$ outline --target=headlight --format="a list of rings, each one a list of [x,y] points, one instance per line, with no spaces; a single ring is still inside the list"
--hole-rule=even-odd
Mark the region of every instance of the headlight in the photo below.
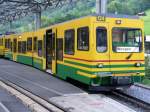
[[[141,63],[135,63],[136,68],[137,67],[140,67],[141,65]]]
[[[99,68],[103,68],[103,64],[98,64],[97,67]]]

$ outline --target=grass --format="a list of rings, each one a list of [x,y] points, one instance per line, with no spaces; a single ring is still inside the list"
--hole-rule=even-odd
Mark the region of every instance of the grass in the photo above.
[[[142,18],[143,21],[144,19],[144,25],[145,33],[146,35],[150,35],[150,9],[146,11],[146,14],[147,16],[140,17]]]
[[[145,76],[143,81],[142,84],[147,85],[149,85],[150,87],[150,57],[146,57],[145,60]]]
[[[150,79],[149,79],[145,77],[145,78],[142,83],[142,84],[150,86]]]
[[[150,35],[150,9],[146,11],[146,14],[147,16],[140,17],[142,18],[143,21],[144,19],[144,27],[145,33],[146,35]],[[142,84],[149,85],[150,87],[150,63],[149,65],[150,61],[150,58],[146,58],[145,62],[146,68],[146,76],[143,81]]]

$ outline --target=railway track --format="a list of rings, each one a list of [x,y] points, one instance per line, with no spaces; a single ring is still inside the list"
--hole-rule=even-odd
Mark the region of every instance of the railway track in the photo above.
[[[41,97],[34,94],[30,92],[29,91],[22,88],[18,86],[11,82],[7,82],[0,79],[0,86],[7,90],[9,92],[13,95],[14,95],[21,100],[24,104],[28,106],[30,110],[32,110],[34,112],[67,112],[67,109],[62,108],[59,106],[53,103],[42,98]]]
[[[148,98],[150,97],[148,96],[147,96],[150,92],[150,87],[142,85],[143,84],[135,84],[134,86],[127,90],[121,90],[113,91],[110,93],[114,96],[111,97],[115,96],[117,99],[124,100],[124,102],[130,103],[131,106],[131,104],[136,105],[136,108],[142,108],[142,110],[145,110],[141,112],[149,112],[150,110],[150,103]],[[146,88],[146,92],[144,91]]]
[[[143,101],[132,96],[130,96],[119,91],[113,91],[112,94],[125,100],[126,102],[131,103],[135,105],[137,105],[137,107],[143,108],[145,110],[149,110],[150,112],[150,104],[147,103]]]

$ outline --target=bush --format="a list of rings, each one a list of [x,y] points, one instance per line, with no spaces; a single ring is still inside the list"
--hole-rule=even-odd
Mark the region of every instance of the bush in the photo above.
[[[150,78],[150,57],[146,57],[145,60],[145,65],[146,77]]]

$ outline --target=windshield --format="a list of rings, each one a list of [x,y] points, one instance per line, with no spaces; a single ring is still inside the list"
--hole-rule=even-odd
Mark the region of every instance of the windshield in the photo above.
[[[113,28],[112,33],[112,39],[113,51],[118,52],[141,52],[142,48],[142,34],[141,29],[127,28]]]

